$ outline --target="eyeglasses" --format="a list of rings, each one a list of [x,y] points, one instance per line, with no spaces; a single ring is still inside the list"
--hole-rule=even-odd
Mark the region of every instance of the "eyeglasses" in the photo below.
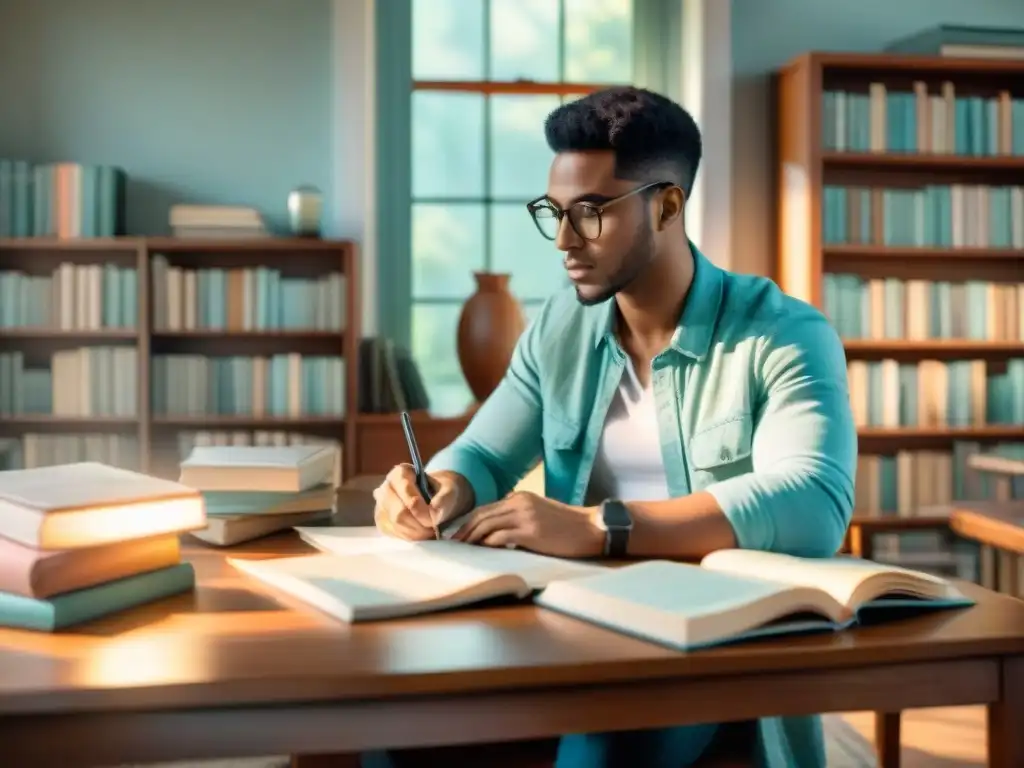
[[[642,186],[599,204],[587,201],[579,201],[564,210],[549,200],[546,195],[529,202],[526,206],[537,228],[546,239],[555,240],[564,217],[568,216],[570,224],[578,236],[585,240],[596,240],[602,233],[602,214],[610,206],[637,194],[656,188],[675,186],[672,182],[653,182]]]

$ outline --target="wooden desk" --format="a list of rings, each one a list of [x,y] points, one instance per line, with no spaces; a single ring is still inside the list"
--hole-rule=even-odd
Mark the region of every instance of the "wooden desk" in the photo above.
[[[1024,500],[1012,501],[962,502],[951,511],[950,526],[953,531],[964,538],[976,541],[983,546],[995,551],[997,558],[987,570],[993,571],[985,580],[995,590],[1024,598]]]
[[[195,548],[189,552],[202,580],[198,591],[57,636],[0,630],[0,737],[5,765],[45,768],[272,754],[307,754],[551,737],[563,733],[746,719],[759,716],[985,703],[989,708],[990,766],[1013,768],[1024,763],[1024,603],[967,585],[981,603],[970,610],[935,614],[893,625],[828,636],[790,638],[683,655],[530,606],[491,607],[407,620],[347,627],[303,607],[283,608],[259,588],[225,566],[220,552]],[[255,558],[300,549],[291,536],[268,540],[245,552]]]

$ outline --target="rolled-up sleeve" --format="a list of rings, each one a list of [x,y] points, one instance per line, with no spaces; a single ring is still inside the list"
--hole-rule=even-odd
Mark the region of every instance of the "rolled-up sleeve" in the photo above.
[[[479,408],[462,434],[451,444],[434,456],[427,464],[427,471],[454,471],[466,478],[473,489],[476,506],[490,503],[506,496],[526,473],[536,465],[542,454],[542,404],[538,363],[542,333],[541,314],[520,337],[505,375],[495,390]]]
[[[854,508],[854,479],[857,457],[857,436],[850,404],[845,356],[841,340],[822,315],[789,319],[764,339],[755,360],[754,375],[762,397],[752,442],[753,471],[709,486],[706,490],[715,498],[732,526],[740,548],[776,551],[805,556],[830,556],[840,548]]]

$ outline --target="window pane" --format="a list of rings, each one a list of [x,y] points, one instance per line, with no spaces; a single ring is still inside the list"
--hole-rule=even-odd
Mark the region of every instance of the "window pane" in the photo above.
[[[412,289],[414,298],[449,298],[461,300],[473,292],[475,284],[471,273],[483,269],[485,256],[485,235],[484,206],[480,204],[414,204],[412,210]],[[381,279],[386,281],[386,275],[382,274]]]
[[[562,264],[562,255],[551,241],[545,239],[537,230],[523,204],[493,204],[491,210],[491,237],[492,269],[496,272],[506,272],[512,275],[510,287],[513,294],[521,300],[544,299],[569,283]]]
[[[544,193],[550,164],[553,154],[547,145],[543,130],[544,120],[551,111],[559,106],[561,97],[557,95],[497,95],[490,98],[491,122],[491,196],[499,198],[522,198],[524,203]]]
[[[473,399],[463,376],[457,355],[457,325],[462,306],[461,302],[449,304],[414,304],[412,315],[412,352],[431,400],[430,411],[438,415],[456,415],[465,411]]]
[[[472,93],[417,91],[412,95],[412,193],[414,198],[478,198],[483,196],[483,135],[484,100],[481,94]]]
[[[482,80],[484,75],[484,0],[413,0],[412,11],[413,53],[413,78],[417,80]]]
[[[598,83],[629,83],[632,78],[632,0],[564,0],[566,17],[565,40],[565,70],[564,79],[569,82]]]
[[[491,50],[489,79],[501,81],[522,79],[540,81],[555,82],[559,80],[558,0],[491,0],[491,23],[490,38]]]

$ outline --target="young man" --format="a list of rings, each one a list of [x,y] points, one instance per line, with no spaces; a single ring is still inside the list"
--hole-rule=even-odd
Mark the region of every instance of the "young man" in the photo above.
[[[729,273],[714,266],[686,237],[685,207],[701,157],[701,135],[689,113],[668,99],[641,89],[622,86],[560,106],[546,119],[545,134],[554,153],[546,193],[526,206],[541,233],[560,249],[573,287],[552,297],[520,340],[503,382],[481,407],[464,433],[427,465],[437,495],[429,507],[418,494],[410,467],[397,466],[375,492],[377,525],[388,534],[413,539],[433,537],[433,524],[471,513],[456,535],[464,541],[494,547],[513,545],[560,557],[630,556],[696,559],[721,548],[740,547],[811,556],[831,556],[841,545],[852,511],[857,442],[848,396],[845,358],[840,339],[819,311],[786,295],[767,278]],[[558,767],[703,765],[722,744],[745,732],[744,759],[768,766],[824,766],[824,750],[818,718],[771,718],[745,730],[711,724],[641,732],[565,736],[559,744]],[[509,491],[539,460],[544,462],[546,497]]]

